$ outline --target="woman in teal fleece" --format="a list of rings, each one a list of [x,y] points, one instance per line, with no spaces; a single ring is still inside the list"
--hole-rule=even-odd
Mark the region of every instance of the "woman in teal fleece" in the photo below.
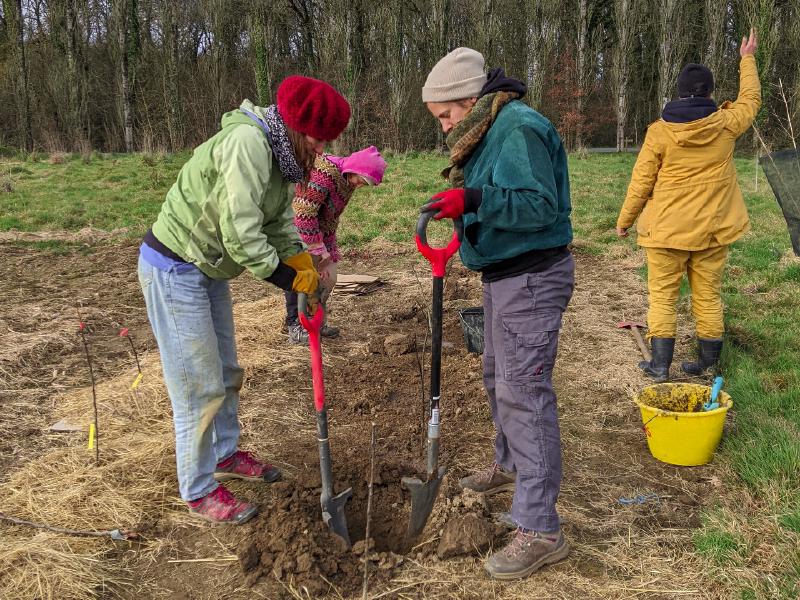
[[[276,104],[262,109],[245,100],[239,108],[223,115],[221,131],[195,149],[166,197],[159,216],[141,244],[138,271],[148,315],[159,348],[164,378],[173,409],[179,491],[194,515],[219,523],[243,524],[257,512],[255,506],[237,499],[219,482],[234,479],[270,483],[280,478],[280,470],[239,449],[238,400],[244,374],[237,361],[229,280],[246,271],[285,290],[313,294],[317,289],[318,275],[294,228],[289,185],[303,181],[327,141],[335,139],[349,122],[350,109],[346,100],[328,84],[311,78],[291,76],[279,85]]]
[[[497,433],[492,465],[459,481],[461,487],[488,494],[514,490],[512,511],[503,518],[517,529],[511,542],[488,558],[484,567],[493,578],[512,579],[528,576],[543,566],[564,559],[570,548],[562,532],[556,506],[562,473],[558,415],[552,379],[562,315],[571,297],[574,284],[574,261],[567,247],[572,238],[567,157],[559,135],[548,120],[519,100],[527,92],[523,83],[506,77],[501,69],[494,69],[486,76],[482,54],[467,48],[458,48],[443,58],[432,70],[422,91],[423,100],[446,134],[451,163],[444,173],[452,188],[437,194],[422,210],[436,211],[435,219],[463,217],[465,232],[460,254],[463,265],[482,274],[485,321],[483,367],[485,384]]]

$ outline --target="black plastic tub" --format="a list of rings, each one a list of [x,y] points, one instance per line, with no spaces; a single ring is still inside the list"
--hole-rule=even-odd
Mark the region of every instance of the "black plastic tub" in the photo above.
[[[473,307],[460,310],[459,315],[462,326],[465,341],[468,352],[478,354],[482,354],[484,350],[484,312],[483,307]]]

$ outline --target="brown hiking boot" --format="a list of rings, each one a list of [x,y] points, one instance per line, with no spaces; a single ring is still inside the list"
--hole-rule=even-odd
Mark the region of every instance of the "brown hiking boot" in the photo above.
[[[561,561],[569,555],[570,547],[562,532],[558,531],[558,537],[553,540],[537,532],[518,529],[510,544],[493,554],[486,560],[485,569],[492,578],[509,580],[525,578],[544,566]]]
[[[516,472],[505,472],[496,462],[490,467],[459,480],[459,485],[461,489],[468,489],[488,495],[492,495],[500,492],[509,491],[513,492],[515,488]]]

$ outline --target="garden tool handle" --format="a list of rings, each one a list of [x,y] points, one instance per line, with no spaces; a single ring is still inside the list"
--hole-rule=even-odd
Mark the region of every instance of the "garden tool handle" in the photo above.
[[[719,376],[714,379],[712,389],[710,396],[710,399],[712,403],[717,401],[720,392],[722,388],[724,383],[724,379],[720,376]]]
[[[636,326],[632,326],[630,329],[633,336],[645,360],[649,362],[652,360],[652,355],[641,333],[640,328]]]
[[[432,247],[428,244],[426,231],[428,223],[435,213],[435,210],[425,210],[421,213],[417,222],[415,239],[418,250],[432,265],[433,276],[440,278],[444,277],[447,263],[459,248],[463,237],[464,229],[462,218],[453,219],[454,229],[453,237],[446,247],[440,248],[436,248]]]
[[[303,293],[298,293],[298,316],[301,323],[308,333],[315,407],[318,414],[325,409],[325,397],[322,356],[320,337],[320,332],[324,319],[324,310],[320,304],[313,316],[308,314],[307,295]]]
[[[443,281],[447,263],[460,246],[464,230],[462,218],[453,219],[454,232],[451,240],[445,248],[433,248],[428,244],[426,232],[428,224],[436,211],[427,210],[421,213],[417,223],[415,240],[419,251],[432,264],[433,284],[431,323],[432,342],[431,347],[430,418],[428,423],[427,440],[427,475],[428,481],[435,479],[439,471],[440,421],[440,402],[443,302]]]
[[[645,328],[643,324],[624,321],[617,324],[618,328],[628,329],[636,342],[640,350],[645,361],[650,362],[652,359],[652,355],[641,333],[641,329]]]
[[[712,388],[710,394],[710,398],[708,402],[704,403],[703,407],[704,411],[710,411],[719,408],[719,404],[718,397],[724,383],[724,379],[720,376],[718,376],[713,380]]]

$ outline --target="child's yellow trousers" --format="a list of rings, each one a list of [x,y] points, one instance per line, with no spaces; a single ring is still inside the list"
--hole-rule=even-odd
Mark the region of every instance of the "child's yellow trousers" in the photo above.
[[[724,330],[721,291],[722,276],[728,254],[728,245],[697,251],[688,251],[665,248],[647,248],[649,301],[648,320],[648,337],[670,338],[676,336],[677,324],[676,303],[678,299],[683,274],[687,273],[691,292],[691,301],[692,311],[696,321],[696,333],[698,338],[717,339],[721,338]]]

